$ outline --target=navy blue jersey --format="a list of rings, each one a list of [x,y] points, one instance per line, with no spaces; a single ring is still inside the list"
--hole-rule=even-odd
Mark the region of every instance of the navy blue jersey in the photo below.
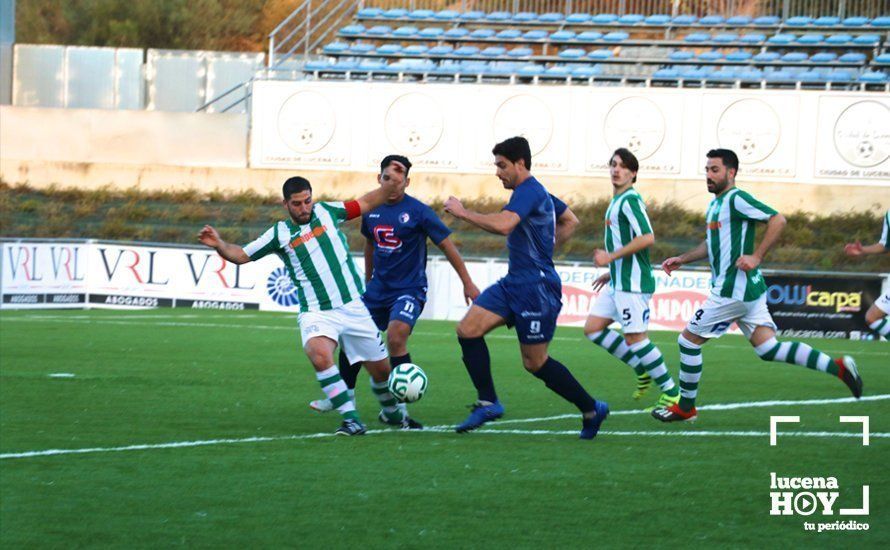
[[[555,241],[555,224],[557,215],[553,197],[549,194],[542,184],[533,177],[529,177],[514,189],[510,200],[504,209],[516,213],[521,221],[509,234],[507,240],[509,255],[509,267],[505,281],[509,283],[523,283],[540,281],[545,278],[555,281],[559,281],[553,262],[553,256]],[[563,213],[567,207],[557,198]]]
[[[425,270],[427,258],[427,236],[436,244],[440,243],[452,233],[430,207],[415,198],[406,195],[398,204],[383,204],[363,216],[361,230],[363,235],[374,242],[373,271],[371,280],[367,286],[366,295],[379,299],[391,294],[411,289],[422,289],[425,296],[427,281]]]

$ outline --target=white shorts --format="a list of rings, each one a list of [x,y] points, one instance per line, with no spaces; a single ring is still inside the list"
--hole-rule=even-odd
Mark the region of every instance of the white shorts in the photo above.
[[[686,329],[692,333],[705,338],[718,338],[726,332],[733,322],[737,324],[745,336],[748,339],[757,327],[764,326],[778,330],[767,308],[766,293],[753,301],[748,302],[717,296],[711,294],[687,325]]]
[[[375,324],[362,300],[358,299],[335,309],[324,311],[305,312],[298,315],[298,322],[304,349],[310,339],[322,336],[340,343],[351,364],[363,361],[378,361],[388,357],[386,347]]]
[[[627,292],[614,290],[610,288],[600,293],[597,299],[591,306],[589,315],[604,318],[611,318],[620,324],[625,334],[643,333],[647,332],[650,313],[649,303],[651,298],[651,294]]]
[[[890,315],[890,293],[886,294],[882,294],[874,303],[875,306],[886,314]]]

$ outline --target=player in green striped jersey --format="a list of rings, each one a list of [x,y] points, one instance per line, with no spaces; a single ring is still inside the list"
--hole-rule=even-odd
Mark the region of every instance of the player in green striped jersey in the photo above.
[[[890,311],[890,292],[881,295],[866,312],[866,322],[873,331],[884,338],[890,338],[890,320],[886,319]],[[890,210],[888,210],[883,219],[882,232],[879,241],[875,244],[864,246],[859,241],[846,244],[844,250],[847,255],[853,257],[860,257],[864,255],[886,253],[890,248]]]
[[[291,177],[283,185],[283,204],[289,215],[288,219],[277,222],[260,237],[243,247],[224,241],[212,226],[205,226],[199,234],[199,242],[216,250],[227,261],[239,264],[257,260],[269,254],[275,254],[282,260],[297,292],[299,307],[298,319],[304,350],[316,372],[316,376],[323,390],[344,421],[336,433],[343,435],[362,435],[365,431],[334,360],[334,353],[339,341],[351,362],[363,361],[372,378],[372,387],[383,408],[383,414],[391,423],[402,424],[409,420],[387,388],[390,365],[386,350],[376,326],[360,298],[364,287],[349,251],[346,238],[339,225],[379,206],[396,190],[394,182],[384,182],[376,189],[353,201],[343,202],[313,202],[311,183],[303,177]]]
[[[758,268],[765,255],[778,240],[786,222],[782,215],[735,186],[735,178],[739,168],[738,156],[729,149],[715,149],[707,152],[706,177],[708,191],[715,195],[708,208],[706,216],[706,240],[693,250],[663,262],[662,267],[666,275],[690,262],[708,258],[712,274],[711,295],[696,313],[678,339],[680,350],[680,400],[678,404],[652,411],[654,418],[667,422],[696,419],[695,401],[702,372],[702,345],[710,339],[722,336],[732,323],[736,323],[751,343],[758,356],[765,361],[781,361],[828,373],[841,379],[858,399],[862,393],[862,382],[852,358],[848,356],[834,359],[802,342],[777,342],[776,327],[766,306],[766,285]],[[767,226],[760,244],[754,248],[755,222],[765,222]]]
[[[649,388],[654,377],[663,392],[655,406],[668,406],[678,402],[679,390],[667,369],[661,351],[648,339],[649,303],[655,287],[648,250],[654,243],[655,239],[643,200],[634,187],[639,167],[638,159],[626,148],[618,148],[610,160],[610,172],[613,196],[605,215],[605,249],[596,249],[594,256],[595,265],[610,268],[594,284],[594,290],[599,290],[608,284],[591,307],[584,329],[587,338],[630,366],[637,375],[637,389],[632,396],[638,400]],[[609,327],[615,321],[621,325],[624,336]]]

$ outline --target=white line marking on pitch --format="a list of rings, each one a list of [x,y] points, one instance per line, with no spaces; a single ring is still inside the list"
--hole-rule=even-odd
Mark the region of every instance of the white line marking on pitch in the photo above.
[[[315,439],[335,436],[333,432],[269,437],[256,437],[233,439],[218,439],[135,445],[73,449],[54,449],[0,454],[0,459],[9,459],[78,454],[118,452],[175,448],[184,448],[229,444]],[[602,430],[603,435],[631,436],[728,437],[768,437],[770,432],[746,431],[616,431]],[[854,402],[856,398],[841,398],[839,399],[821,399],[790,401],[769,401],[746,403],[719,404],[703,406],[698,410],[728,410],[744,407],[763,407],[787,405],[818,405]],[[578,431],[566,430],[552,430],[480,429],[476,433],[514,434],[519,435],[577,435]],[[831,432],[783,432],[783,436],[812,437],[861,437],[860,433]],[[571,418],[578,418],[577,413],[547,417],[532,418],[498,421],[498,425],[535,422]],[[408,433],[451,433],[455,427],[450,425],[431,426],[423,430],[409,431]],[[864,397],[857,401],[876,401],[890,398],[890,394]],[[613,411],[611,415],[625,415],[646,413],[644,410]],[[401,430],[369,430],[367,434],[374,435],[384,433],[407,433]],[[890,437],[890,433],[872,433],[869,437],[886,438]]]

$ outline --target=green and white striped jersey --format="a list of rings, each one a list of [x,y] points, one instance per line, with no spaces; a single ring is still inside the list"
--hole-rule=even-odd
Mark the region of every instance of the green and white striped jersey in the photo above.
[[[642,198],[634,188],[631,187],[612,199],[605,215],[605,250],[611,253],[626,246],[637,236],[653,233]],[[614,290],[639,293],[653,293],[655,289],[655,282],[652,272],[648,248],[633,254],[610,262],[610,284]]]
[[[710,265],[712,273],[712,291],[719,296],[744,301],[753,301],[766,292],[766,284],[758,268],[745,272],[737,268],[735,264],[740,256],[751,254],[754,250],[755,227],[753,223],[767,221],[778,212],[760,202],[744,191],[734,188],[711,201],[706,214],[707,230],[706,240]]]
[[[243,247],[253,261],[272,253],[278,255],[284,263],[287,271],[296,289],[301,312],[332,310],[359,298],[364,291],[363,283],[350,254],[346,238],[338,226],[347,219],[347,211],[343,202],[319,202],[314,204],[309,224],[297,225],[290,219],[279,221],[257,239]]]
[[[890,210],[888,210],[883,219],[882,229],[882,233],[879,242],[886,249],[890,249]]]

